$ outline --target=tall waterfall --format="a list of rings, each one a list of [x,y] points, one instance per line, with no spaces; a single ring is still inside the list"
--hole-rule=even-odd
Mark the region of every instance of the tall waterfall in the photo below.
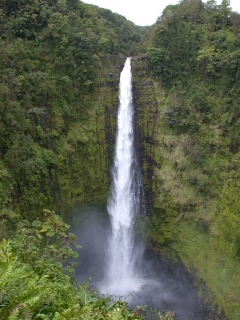
[[[137,264],[140,260],[142,253],[142,246],[141,239],[137,239],[135,234],[136,224],[136,217],[140,212],[142,208],[142,201],[141,196],[142,192],[141,177],[137,162],[134,146],[133,109],[131,62],[131,58],[127,58],[125,65],[120,77],[119,109],[118,111],[117,132],[114,163],[112,171],[112,179],[111,194],[108,200],[108,210],[111,220],[112,233],[109,240],[108,257],[108,263],[106,271],[105,291],[110,294],[121,295],[125,295],[137,289],[141,286],[141,281],[138,272]]]

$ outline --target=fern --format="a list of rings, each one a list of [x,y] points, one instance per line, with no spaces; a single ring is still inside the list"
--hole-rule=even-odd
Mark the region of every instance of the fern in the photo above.
[[[20,313],[20,307],[22,306],[18,305],[20,306],[16,306],[16,308],[12,311],[10,315],[7,319],[10,320],[19,320],[19,317],[18,317]]]
[[[107,319],[120,320],[141,319],[141,317],[134,318],[132,312],[126,308],[126,304],[120,301],[112,303],[108,298],[99,299],[95,291],[88,291],[86,282],[79,286],[73,286],[70,277],[64,274],[61,262],[48,258],[47,254],[40,260],[35,261],[35,265],[31,266],[32,258],[28,260],[29,263],[18,261],[11,251],[11,246],[10,242],[3,241],[0,245],[0,256],[2,263],[0,263],[0,319],[9,320],[35,320],[39,319],[46,320],[77,320],[81,319],[86,320],[100,320]],[[58,227],[61,231],[64,226],[59,222]],[[32,252],[32,248],[29,248],[29,252]],[[43,275],[43,269],[47,274]],[[36,264],[41,264],[34,268]],[[42,250],[42,253],[46,251]]]
[[[20,310],[20,316],[22,320],[32,320],[32,317],[34,313],[34,311],[29,308],[26,308],[24,305],[23,309]]]
[[[4,271],[4,268],[2,268],[0,269],[2,274],[1,273],[0,280],[0,290],[6,285],[9,280],[9,278],[11,278],[13,267],[13,263],[10,263]]]

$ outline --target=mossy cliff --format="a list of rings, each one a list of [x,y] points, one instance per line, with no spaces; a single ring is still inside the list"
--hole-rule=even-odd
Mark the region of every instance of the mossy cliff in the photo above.
[[[153,250],[157,250],[164,258],[172,260],[180,260],[195,277],[196,282],[199,286],[203,283],[216,314],[210,319],[227,319],[236,320],[240,318],[240,311],[239,298],[240,294],[239,229],[238,199],[239,189],[239,153],[232,154],[226,153],[226,141],[220,139],[220,129],[215,125],[200,123],[200,129],[187,132],[180,132],[171,127],[171,121],[175,121],[178,110],[172,111],[170,106],[176,106],[180,104],[188,106],[191,94],[177,88],[166,90],[162,87],[160,82],[155,81],[149,72],[147,59],[143,55],[132,59],[134,100],[137,115],[138,131],[137,137],[142,141],[139,146],[141,157],[148,209],[147,226],[147,234],[148,244]],[[221,106],[221,101],[218,96],[212,93],[208,96],[209,102],[214,100],[216,104],[216,109]],[[202,132],[199,137],[198,130]]]
[[[107,152],[111,153],[111,143],[107,146],[106,137],[109,143],[111,139],[111,117],[109,108],[116,105],[120,70],[115,71],[118,64],[113,61],[123,59],[114,55],[126,55],[136,49],[143,37],[146,29],[136,26],[125,18],[110,11],[78,1],[11,0],[0,2],[0,117],[0,210],[6,208],[20,213],[22,217],[31,220],[38,215],[42,208],[46,207],[63,211],[77,201],[83,201],[100,198],[107,191],[109,165]]]
[[[112,162],[115,140],[116,119],[118,106],[119,76],[124,64],[125,57],[109,55],[98,61],[98,65],[96,90],[90,94],[83,97],[82,103],[88,105],[88,118],[82,125],[78,123],[70,130],[71,139],[68,152],[64,158],[59,160],[60,185],[63,198],[66,205],[73,204],[77,202],[104,201],[109,190],[109,173]]]
[[[135,135],[136,139],[135,143],[143,178],[146,207],[147,214],[151,213],[154,199],[153,197],[152,182],[154,178],[154,167],[158,167],[159,163],[156,156],[154,157],[156,142],[155,136],[157,123],[157,104],[155,96],[153,81],[148,72],[148,65],[147,56],[143,54],[133,57],[131,62],[132,66],[133,95],[133,99],[135,111]]]
[[[189,270],[197,270],[198,277],[206,283],[213,295],[213,300],[218,303],[225,312],[227,319],[240,319],[240,307],[239,303],[240,287],[239,238],[239,223],[238,204],[239,184],[238,180],[239,174],[239,155],[224,156],[221,152],[222,143],[219,139],[219,132],[217,126],[202,127],[202,137],[200,142],[193,133],[187,133],[177,134],[165,124],[169,119],[166,113],[166,105],[176,103],[177,99],[174,93],[163,94],[160,87],[156,84],[156,93],[158,97],[159,110],[157,140],[158,157],[161,167],[155,168],[153,186],[155,197],[153,216],[149,219],[148,232],[151,246],[164,254],[179,257]],[[208,150],[211,143],[215,150]]]

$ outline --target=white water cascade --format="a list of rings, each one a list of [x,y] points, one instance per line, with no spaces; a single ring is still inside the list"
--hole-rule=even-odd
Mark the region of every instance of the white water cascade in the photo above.
[[[108,264],[106,268],[106,278],[104,281],[103,291],[110,294],[117,295],[125,295],[133,291],[137,291],[141,285],[141,277],[139,273],[137,264],[140,262],[143,251],[143,247],[141,239],[137,239],[135,235],[134,229],[136,221],[136,217],[142,209],[142,201],[141,197],[142,191],[142,183],[134,148],[133,110],[131,62],[131,58],[127,58],[125,65],[120,77],[120,85],[118,118],[117,123],[117,134],[115,151],[114,164],[112,171],[112,183],[111,194],[108,200],[108,210],[111,220],[112,233],[109,239],[108,258]]]

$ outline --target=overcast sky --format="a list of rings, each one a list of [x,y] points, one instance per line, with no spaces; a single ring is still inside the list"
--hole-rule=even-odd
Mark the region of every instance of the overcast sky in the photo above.
[[[118,13],[124,16],[129,20],[133,21],[137,25],[145,26],[154,24],[159,16],[160,16],[163,10],[167,5],[172,4],[176,4],[180,2],[177,0],[83,0],[83,2],[92,4],[96,5],[100,7],[109,9],[114,12]],[[232,10],[240,12],[240,0],[231,0],[231,4]],[[217,3],[220,4],[222,0],[217,0]]]

